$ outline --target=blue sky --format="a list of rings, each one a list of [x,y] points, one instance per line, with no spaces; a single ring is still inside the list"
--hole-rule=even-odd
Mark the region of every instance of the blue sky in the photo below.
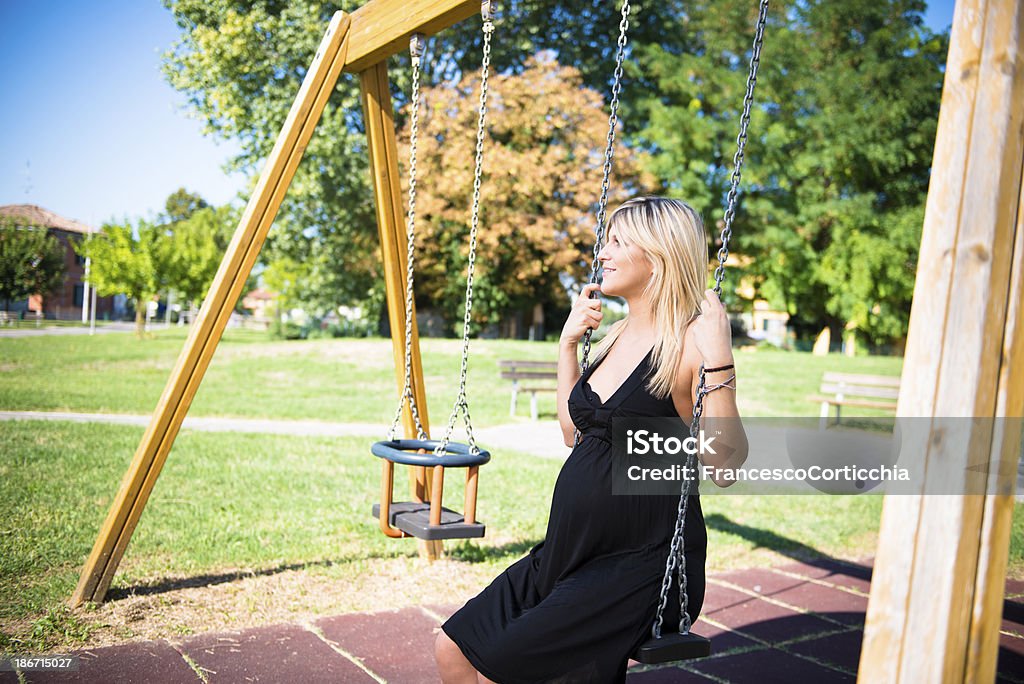
[[[160,56],[179,34],[170,12],[153,0],[0,0],[0,92],[4,93],[0,121],[0,204],[33,203],[95,226],[111,218],[148,216],[161,210],[167,195],[183,185],[216,204],[228,202],[243,185],[241,177],[228,177],[220,167],[237,149],[231,144],[218,145],[203,136],[200,121],[189,119],[182,109],[184,99],[166,83],[160,71]]]
[[[238,150],[232,142],[218,144],[202,135],[201,122],[190,119],[183,109],[184,99],[166,83],[160,71],[160,57],[180,34],[169,11],[155,0],[0,0],[0,86],[4,106],[0,108],[0,204],[32,203],[96,226],[109,219],[151,217],[160,211],[167,196],[182,185],[217,205],[230,201],[244,185],[242,177],[225,175],[221,165]],[[952,22],[953,0],[930,2],[925,22],[936,31],[947,28]]]

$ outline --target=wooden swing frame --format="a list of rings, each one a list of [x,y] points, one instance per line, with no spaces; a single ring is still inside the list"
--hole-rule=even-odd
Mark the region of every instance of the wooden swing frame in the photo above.
[[[1024,416],[1024,132],[1024,0],[959,0],[956,4],[898,408],[898,416]],[[480,12],[480,0],[373,0],[352,14],[335,13],[253,192],[215,278],[84,567],[70,604],[103,600],[306,147],[341,72],[359,73],[398,387],[404,386],[403,207],[386,58],[406,49],[413,32],[429,36]],[[968,464],[976,469],[980,452],[996,494],[965,496],[886,496],[858,675],[862,682],[994,681],[1016,469],[1021,440],[1020,425],[1008,421],[1004,431],[972,436],[972,440],[931,438],[919,447],[929,486],[960,481]],[[412,324],[412,389],[424,423],[428,420],[415,315]],[[414,497],[429,501],[430,484],[422,468],[409,473]],[[440,542],[420,542],[421,554],[436,557]],[[408,406],[402,417],[407,438],[415,435]]]

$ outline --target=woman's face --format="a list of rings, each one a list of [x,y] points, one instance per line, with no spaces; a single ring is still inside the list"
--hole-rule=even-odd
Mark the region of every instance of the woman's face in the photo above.
[[[614,227],[607,233],[606,242],[597,256],[603,267],[603,278],[601,288],[603,294],[625,298],[639,297],[649,281],[653,271],[650,261],[644,251],[635,244],[625,242]]]

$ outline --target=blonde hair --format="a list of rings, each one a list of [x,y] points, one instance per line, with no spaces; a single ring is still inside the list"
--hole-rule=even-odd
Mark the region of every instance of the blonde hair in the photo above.
[[[654,397],[664,398],[670,396],[682,362],[683,339],[687,327],[699,310],[708,279],[708,243],[703,223],[698,213],[683,201],[661,197],[638,197],[627,201],[614,210],[608,221],[607,231],[616,230],[621,240],[639,246],[651,262],[653,273],[642,293],[650,303],[656,338],[651,364],[656,370],[646,384]],[[612,325],[595,350],[592,365],[605,356],[621,333],[628,320],[628,316]]]

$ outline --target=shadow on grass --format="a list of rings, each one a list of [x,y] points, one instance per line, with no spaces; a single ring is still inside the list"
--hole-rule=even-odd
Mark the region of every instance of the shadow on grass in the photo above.
[[[151,583],[112,588],[107,592],[107,600],[116,600],[137,596],[153,595],[181,589],[208,587],[249,578],[271,576],[290,571],[335,567],[357,562],[402,558],[403,554],[371,552],[343,558],[284,564],[268,568],[204,574],[187,577],[168,578]],[[491,561],[510,556],[520,557],[529,551],[540,540],[522,540],[494,546],[484,546],[468,541],[446,549],[445,559],[473,563]]]
[[[723,515],[716,513],[705,516],[705,523],[707,527],[748,540],[758,547],[766,548],[805,564],[834,572],[841,572],[846,575],[867,581],[871,581],[872,569],[861,565],[833,557],[823,553],[814,547],[765,529],[737,523]]]
[[[271,576],[289,571],[335,567],[355,562],[381,560],[402,557],[400,553],[369,552],[343,558],[284,564],[269,568],[203,574],[190,577],[169,578],[151,583],[109,589],[108,599],[115,600],[135,596],[153,595],[180,589],[207,587],[253,577]],[[704,517],[707,527],[745,539],[757,546],[766,548],[809,565],[870,581],[872,569],[828,556],[813,547],[765,529],[737,523],[725,516],[717,513]],[[509,557],[516,559],[523,556],[538,543],[540,539],[524,539],[493,546],[481,545],[469,539],[446,547],[446,559],[471,563],[482,563]]]
[[[402,557],[400,553],[369,552],[343,558],[284,564],[265,569],[202,574],[190,577],[170,578],[147,584],[113,588],[108,592],[108,598],[114,600],[135,596],[153,595],[180,589],[207,587],[253,577],[270,576],[290,571],[341,566],[355,562],[381,560]],[[766,529],[737,523],[726,516],[717,513],[704,516],[707,527],[750,541],[756,546],[770,549],[780,554],[812,566],[869,581],[871,577],[871,568],[859,565],[829,556],[813,547]],[[530,551],[541,540],[537,539],[522,539],[494,546],[482,545],[469,539],[446,547],[446,559],[471,563],[482,563],[509,557],[517,559]]]
[[[208,587],[248,578],[271,576],[289,571],[309,569],[315,567],[330,567],[341,565],[342,562],[334,560],[322,560],[300,563],[284,564],[270,568],[219,573],[211,573],[185,577],[168,578],[153,583],[110,588],[106,596],[106,600],[117,600],[137,596],[153,595],[180,589]]]
[[[447,552],[450,559],[475,563],[499,559],[508,556],[515,556],[517,559],[525,554],[542,540],[523,540],[511,542],[496,546],[482,546],[470,541],[465,541]]]

